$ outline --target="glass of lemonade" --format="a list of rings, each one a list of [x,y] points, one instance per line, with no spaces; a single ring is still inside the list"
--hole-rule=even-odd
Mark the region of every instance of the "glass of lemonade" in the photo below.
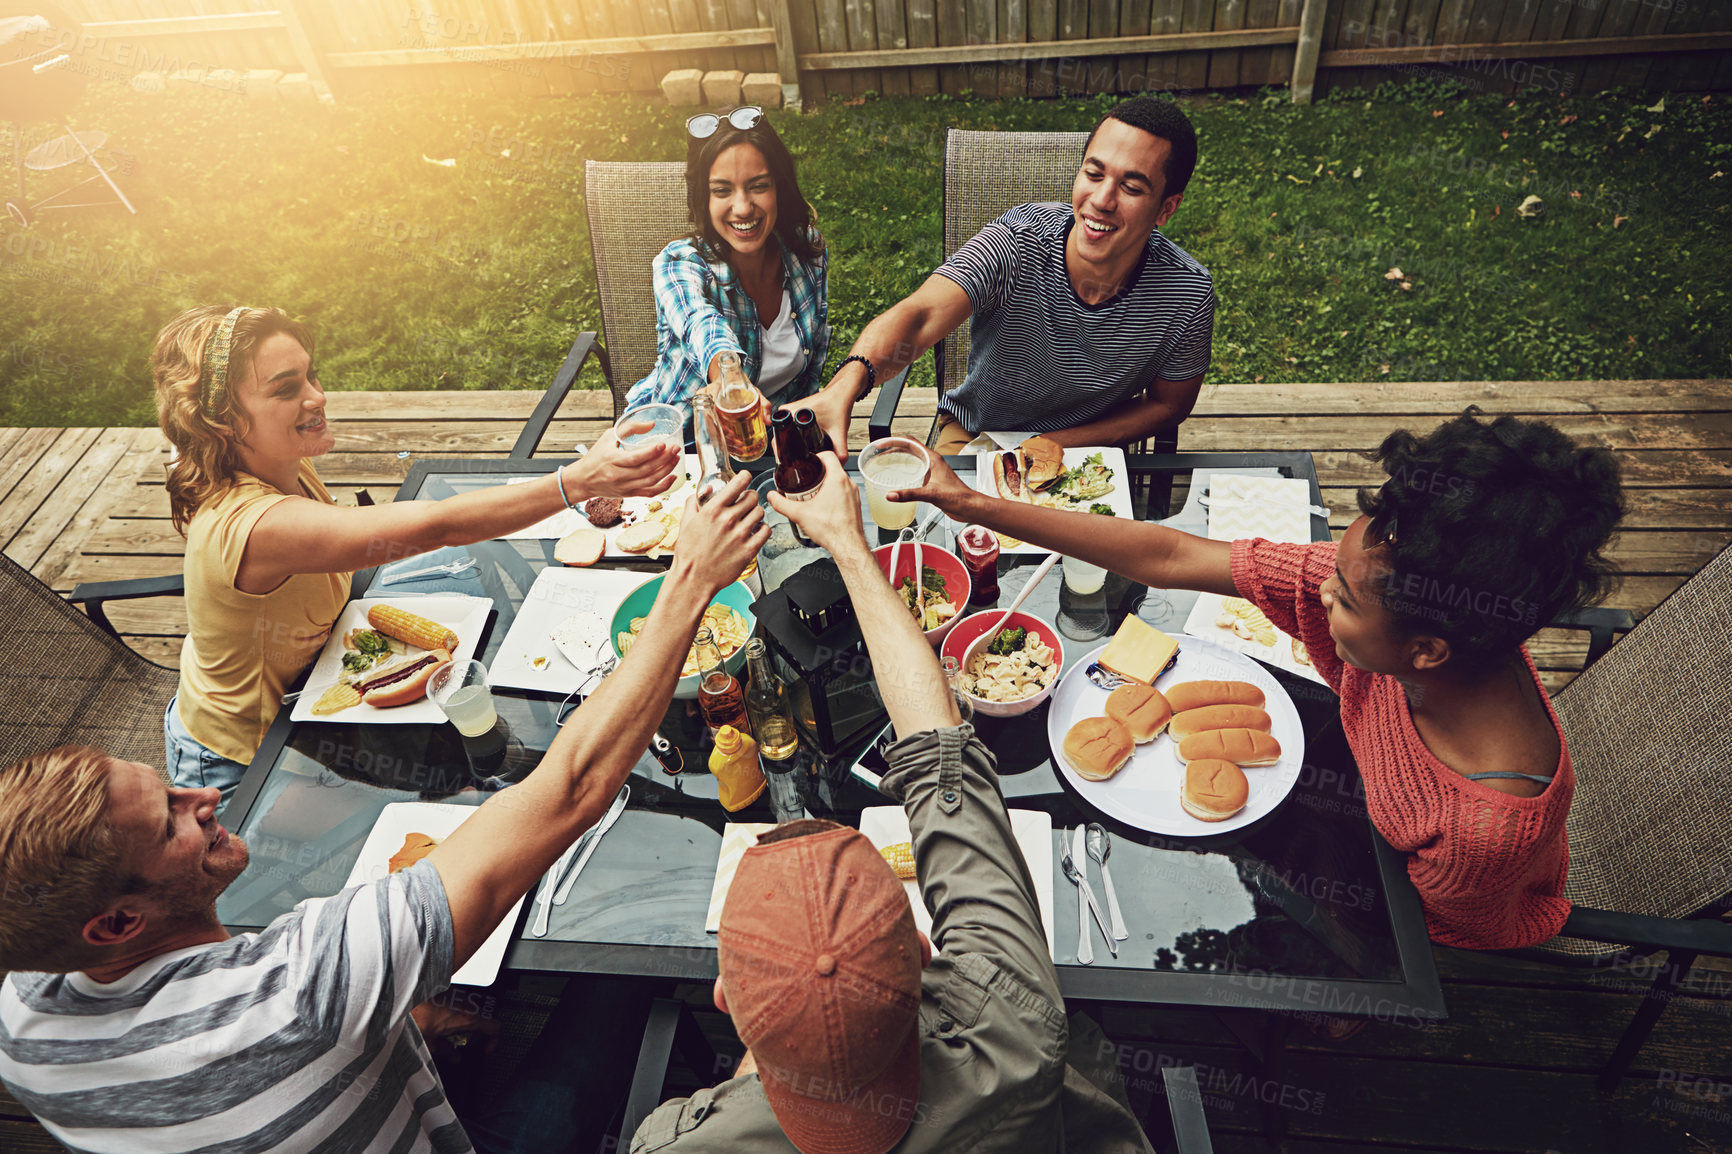
[[[449,662],[434,671],[428,685],[428,695],[463,736],[472,738],[488,733],[495,725],[496,713],[487,679],[486,667],[478,660]]]
[[[1062,560],[1064,584],[1071,592],[1081,595],[1095,594],[1102,589],[1107,572],[1105,568],[1085,562],[1065,555]]]
[[[615,423],[616,431],[628,424],[647,421],[653,427],[649,430],[620,436],[621,443],[629,448],[666,443],[678,449],[682,447],[686,415],[683,407],[660,403],[654,403],[633,409],[623,414]]]
[[[924,485],[930,475],[930,459],[925,448],[915,441],[900,436],[874,440],[859,452],[859,469],[864,480],[870,514],[875,525],[884,530],[899,530],[913,524],[919,502],[894,503],[888,500],[888,493]]]

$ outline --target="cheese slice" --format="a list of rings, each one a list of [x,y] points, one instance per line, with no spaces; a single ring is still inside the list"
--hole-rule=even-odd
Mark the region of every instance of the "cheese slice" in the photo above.
[[[1180,646],[1175,639],[1135,617],[1127,617],[1097,661],[1102,667],[1128,679],[1150,685],[1176,658]]]

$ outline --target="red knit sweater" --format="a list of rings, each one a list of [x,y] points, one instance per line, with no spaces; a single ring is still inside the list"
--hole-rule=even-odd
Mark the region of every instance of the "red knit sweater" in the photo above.
[[[1230,568],[1237,588],[1278,626],[1306,644],[1313,667],[1340,696],[1340,719],[1362,776],[1371,821],[1393,847],[1408,854],[1408,873],[1422,900],[1430,937],[1440,944],[1475,949],[1521,948],[1550,938],[1560,930],[1571,905],[1562,895],[1568,864],[1565,823],[1575,783],[1564,736],[1542,685],[1539,690],[1559,739],[1560,756],[1552,781],[1537,797],[1519,798],[1467,779],[1438,760],[1416,730],[1403,689],[1395,678],[1348,666],[1337,657],[1319,594],[1320,585],[1335,572],[1336,544],[1292,544],[1255,539],[1233,542]],[[1538,674],[1524,648],[1523,656],[1538,683]]]

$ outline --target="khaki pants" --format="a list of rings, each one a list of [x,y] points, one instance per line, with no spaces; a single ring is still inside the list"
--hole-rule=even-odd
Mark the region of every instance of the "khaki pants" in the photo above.
[[[948,413],[941,412],[931,435],[929,444],[939,455],[946,456],[959,454],[977,435],[969,432],[955,417]]]

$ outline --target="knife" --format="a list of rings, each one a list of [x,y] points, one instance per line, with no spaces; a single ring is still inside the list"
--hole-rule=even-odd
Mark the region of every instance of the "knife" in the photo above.
[[[1079,964],[1092,965],[1094,958],[1091,935],[1089,930],[1087,898],[1082,887],[1082,880],[1080,876],[1067,875],[1077,887],[1077,903],[1079,930],[1077,957]],[[1075,861],[1073,853],[1070,858]]]
[[[541,937],[547,935],[553,894],[566,867],[588,839],[588,831],[563,852],[545,876],[543,884],[537,895],[537,914],[531,929],[532,936]]]
[[[623,785],[602,820],[593,830],[571,870],[560,884],[553,898],[553,904],[564,905],[577,877],[584,868],[605,834],[619,818],[630,796],[630,785]]]
[[[1086,823],[1079,823],[1073,835],[1073,857],[1076,861],[1079,874],[1079,888],[1086,901],[1087,906],[1109,949],[1110,954],[1116,958],[1118,954],[1117,941],[1112,934],[1106,920],[1102,914],[1086,875],[1088,856],[1086,850]]]

